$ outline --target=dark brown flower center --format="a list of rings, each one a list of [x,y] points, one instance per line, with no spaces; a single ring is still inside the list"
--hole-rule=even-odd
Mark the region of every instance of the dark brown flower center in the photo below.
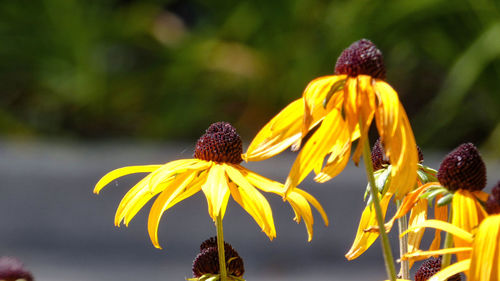
[[[489,197],[486,203],[486,209],[489,215],[497,214],[500,214],[500,180],[493,188]]]
[[[414,279],[416,281],[425,281],[427,280],[441,269],[441,258],[432,258],[432,257],[423,262],[415,274]],[[449,281],[460,281],[461,279],[460,275],[456,274],[447,279]]]
[[[353,77],[362,74],[371,76],[374,78],[385,79],[386,73],[383,56],[380,50],[370,41],[366,39],[362,39],[353,43],[346,49],[342,53],[337,60],[335,68],[335,74],[346,74]]]
[[[390,162],[387,156],[386,156],[383,144],[379,137],[372,148],[371,157],[374,171],[378,170],[383,168],[384,165],[388,165],[391,163]],[[418,155],[419,161],[419,163],[423,162],[424,158],[423,159],[423,154],[419,146],[417,146]]]
[[[240,137],[237,133],[235,128],[230,124],[226,122],[218,122],[213,124],[207,129],[205,134],[200,137],[195,147],[194,157],[198,159],[209,161],[238,164],[242,162],[241,153],[242,155],[242,142]]]
[[[10,281],[14,281],[19,279],[23,279],[27,281],[32,281],[33,278],[30,272],[25,269],[23,263],[16,258],[8,257],[0,257],[0,280]]]
[[[216,237],[212,237],[201,244],[200,248],[200,252],[194,260],[192,269],[194,277],[200,277],[205,274],[219,274],[219,261]],[[230,275],[238,277],[242,277],[244,273],[244,268],[243,261],[237,252],[233,248],[229,243],[224,243],[224,250],[226,262],[227,272]]]
[[[460,189],[464,189],[472,191],[482,190],[486,184],[486,167],[476,147],[471,143],[467,143],[461,145],[447,155],[441,164],[437,176],[439,182],[450,190],[453,191]]]

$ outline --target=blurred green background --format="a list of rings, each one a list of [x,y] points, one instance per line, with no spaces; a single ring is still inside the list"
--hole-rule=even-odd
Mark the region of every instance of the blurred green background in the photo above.
[[[71,139],[129,138],[163,140],[197,138],[211,122],[222,120],[232,122],[246,139],[253,137],[261,126],[292,100],[298,98],[308,82],[318,76],[332,74],[337,57],[344,48],[360,38],[369,38],[384,52],[387,68],[387,81],[397,89],[410,117],[419,144],[427,148],[452,148],[465,141],[471,141],[500,156],[500,129],[500,3],[496,1],[399,0],[385,1],[354,0],[338,1],[299,0],[215,1],[187,0],[177,1],[45,0],[35,1],[0,1],[0,134],[4,137],[61,137]]]

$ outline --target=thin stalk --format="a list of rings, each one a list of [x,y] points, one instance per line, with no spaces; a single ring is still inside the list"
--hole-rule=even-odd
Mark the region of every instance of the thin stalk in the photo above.
[[[224,245],[223,228],[222,222],[222,218],[220,215],[216,217],[217,239],[218,253],[221,281],[227,281],[227,273],[225,259]]]
[[[408,251],[408,236],[407,234],[402,237],[399,238],[400,253],[401,267],[400,272],[402,279],[407,279],[408,281],[410,276],[409,269],[409,262],[408,260],[404,260],[402,259],[403,255],[407,253]],[[399,234],[405,232],[408,228],[407,216],[405,215],[398,219],[398,226]],[[400,200],[396,200],[397,208],[399,209],[401,205],[402,201]]]
[[[368,137],[366,137],[364,143],[359,145],[363,145],[363,157],[368,180],[370,185],[371,194],[372,196],[373,208],[375,209],[376,217],[378,223],[385,265],[388,276],[391,281],[396,281],[396,272],[393,255],[387,234],[385,230],[384,220],[381,209],[380,205],[380,201],[378,195],[378,189],[376,188],[375,181],[371,159],[371,153],[369,144]]]
[[[444,249],[449,248],[451,248],[453,245],[453,239],[452,235],[448,232],[446,232],[444,244]],[[451,261],[451,254],[447,253],[449,254],[444,254],[442,258],[442,262],[441,269],[443,269],[450,265]],[[448,218],[448,222],[451,222],[451,212],[449,212]]]

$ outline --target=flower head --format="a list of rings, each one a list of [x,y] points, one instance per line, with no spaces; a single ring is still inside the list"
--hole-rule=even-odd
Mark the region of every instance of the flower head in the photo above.
[[[441,269],[441,258],[432,258],[432,257],[423,262],[415,274],[414,279],[416,281],[426,281]],[[460,275],[458,274],[457,274],[447,279],[447,281],[460,281],[461,279]]]
[[[217,242],[216,237],[212,237],[201,244],[200,248],[200,252],[195,259],[193,263],[192,269],[194,277],[200,277],[206,274],[213,274],[215,275],[220,273],[219,268],[219,258],[218,253]],[[224,243],[224,250],[226,262],[227,273],[231,276],[242,277],[244,273],[244,266],[243,261],[236,250],[228,243]]]
[[[5,281],[14,281],[21,280],[30,281],[34,280],[32,274],[24,268],[23,263],[17,259],[12,257],[0,257],[0,280]]]
[[[382,54],[371,41],[363,39],[354,43],[342,53],[336,64],[334,75],[320,77],[310,82],[304,91],[301,99],[295,100],[264,126],[254,139],[242,159],[248,161],[257,161],[269,158],[291,146],[293,150],[302,147],[291,169],[285,185],[288,192],[294,188],[314,169],[316,175],[315,180],[322,183],[327,181],[338,175],[343,170],[351,156],[352,142],[359,140],[352,157],[355,163],[359,162],[364,141],[368,138],[368,131],[374,119],[388,160],[392,167],[392,179],[389,191],[400,199],[413,188],[417,175],[418,154],[412,130],[404,109],[395,90],[384,81],[385,69]],[[308,140],[306,135],[315,129]]]
[[[437,175],[439,182],[450,190],[453,191],[460,189],[464,189],[472,191],[481,190],[486,186],[486,167],[476,147],[471,143],[466,143],[461,145],[447,155],[441,164]]]
[[[335,67],[335,74],[339,75],[344,74],[353,77],[360,75],[368,75],[374,78],[385,79],[386,72],[382,52],[370,41],[366,39],[362,39],[351,44],[348,48],[343,51],[337,60]]]
[[[248,212],[271,240],[276,234],[271,208],[267,200],[259,191],[270,192],[283,196],[285,191],[282,184],[263,177],[239,165],[241,158],[242,145],[241,140],[235,129],[229,123],[219,122],[210,126],[202,137],[198,140],[194,154],[195,158],[177,160],[160,165],[131,166],[114,170],[105,175],[96,185],[93,193],[98,193],[107,185],[115,179],[129,174],[149,172],[147,176],[129,190],[120,203],[115,216],[115,225],[119,226],[123,220],[126,226],[136,214],[149,200],[158,195],[151,208],[148,220],[148,232],[154,246],[160,248],[158,240],[158,231],[159,223],[164,212],[183,200],[195,194],[201,190],[205,195],[208,203],[208,212],[214,221],[219,217],[223,218],[225,213],[228,201],[230,196]],[[311,203],[320,213],[327,226],[328,220],[322,207],[314,197],[300,189],[296,189],[287,199],[295,213],[295,220],[299,222],[304,219],[309,238],[312,239],[312,226],[314,222],[310,205]]]

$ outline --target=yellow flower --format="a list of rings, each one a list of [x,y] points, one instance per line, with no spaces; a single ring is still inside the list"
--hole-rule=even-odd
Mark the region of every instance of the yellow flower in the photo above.
[[[301,98],[291,103],[261,129],[250,145],[243,157],[245,161],[260,161],[271,157],[291,146],[297,151],[307,134],[312,133],[295,160],[285,184],[288,193],[296,186],[314,169],[316,175],[315,180],[321,183],[330,180],[342,171],[350,158],[352,142],[359,139],[358,145],[353,155],[353,160],[358,164],[362,151],[362,147],[373,119],[375,119],[377,128],[392,168],[392,180],[388,192],[396,194],[397,198],[401,198],[414,187],[418,160],[416,145],[413,133],[405,111],[398,98],[396,91],[384,81],[385,71],[382,54],[371,41],[363,39],[354,43],[342,53],[336,63],[335,74],[318,78],[309,83]],[[322,166],[326,157],[326,164]]]
[[[486,172],[485,165],[480,156],[478,151],[474,145],[470,143],[466,143],[461,145],[447,155],[441,163],[437,176],[439,182],[430,182],[421,186],[406,196],[401,206],[396,214],[385,226],[390,229],[395,219],[405,215],[408,211],[412,210],[423,201],[437,195],[435,214],[440,214],[439,220],[447,221],[446,211],[439,210],[439,200],[441,196],[444,199],[451,199],[451,223],[456,226],[469,232],[474,232],[482,220],[488,215],[482,203],[488,200],[488,194],[482,191],[486,184]],[[435,237],[430,249],[431,250],[439,248],[440,238],[440,232],[436,231]],[[456,258],[460,261],[468,258],[468,253],[458,253]],[[454,237],[455,246],[462,246],[465,242],[458,237]],[[417,230],[423,233],[423,229]]]
[[[148,220],[148,232],[154,247],[161,248],[158,241],[158,227],[162,214],[171,207],[201,190],[205,194],[208,205],[208,213],[215,222],[217,216],[224,216],[230,195],[238,203],[250,214],[265,233],[272,241],[276,234],[271,208],[267,200],[259,191],[269,192],[284,196],[284,190],[283,185],[259,175],[239,165],[241,161],[242,143],[240,138],[236,131],[229,123],[219,122],[211,125],[197,143],[194,155],[195,159],[183,159],[174,161],[161,165],[132,166],[114,170],[105,175],[95,186],[94,193],[97,193],[109,183],[119,177],[134,173],[151,173],[129,190],[120,203],[115,216],[115,225],[119,226],[123,220],[126,226],[142,207],[150,200],[159,194],[151,208]],[[287,198],[295,213],[295,221],[300,222],[303,217],[308,233],[308,239],[311,240],[313,232],[312,227],[314,221],[310,205],[311,204],[318,210],[327,226],[329,221],[322,207],[314,197],[300,189],[296,189]]]
[[[410,231],[416,228],[429,227],[449,232],[455,237],[465,242],[463,245],[452,248],[430,251],[419,251],[414,253],[410,253],[404,256],[405,259],[409,259],[418,260],[427,258],[435,255],[467,253],[468,258],[460,261],[443,269],[433,276],[429,281],[445,280],[451,276],[460,272],[465,272],[468,276],[468,280],[475,281],[500,281],[500,215],[493,215],[485,218],[474,233],[467,231],[452,224],[437,220],[428,220],[408,230]]]

